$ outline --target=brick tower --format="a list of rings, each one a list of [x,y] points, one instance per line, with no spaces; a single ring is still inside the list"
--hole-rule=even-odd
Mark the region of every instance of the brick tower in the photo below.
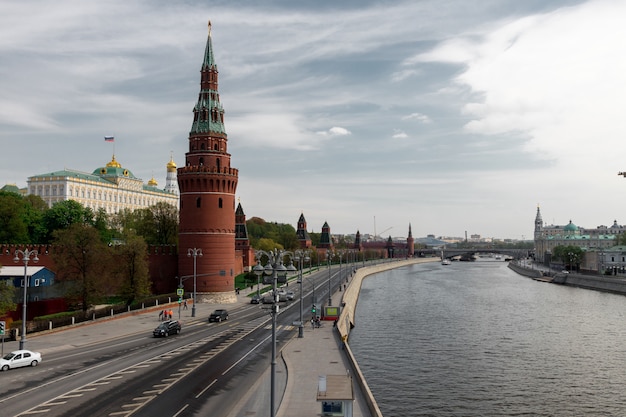
[[[307,223],[302,212],[297,224],[297,229],[296,233],[301,249],[307,249],[311,247],[312,241],[310,236],[307,230]]]
[[[193,109],[193,121],[189,137],[189,150],[185,155],[185,166],[177,169],[180,198],[179,243],[178,271],[181,278],[191,277],[184,281],[185,289],[188,294],[193,291],[194,259],[196,263],[197,302],[234,302],[235,250],[235,196],[238,180],[238,170],[230,167],[231,157],[227,150],[227,136],[224,126],[224,111],[220,102],[218,90],[218,71],[214,60],[211,36],[211,24],[209,21],[209,30],[201,73],[200,91],[197,102]],[[190,249],[201,249],[203,256],[189,256]]]

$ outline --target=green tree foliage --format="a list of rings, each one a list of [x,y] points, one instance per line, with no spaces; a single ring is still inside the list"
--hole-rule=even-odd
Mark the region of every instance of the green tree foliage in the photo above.
[[[152,245],[176,245],[178,241],[178,212],[177,208],[167,203],[160,202],[148,208],[132,211],[128,210],[120,211],[115,217],[113,221],[114,226],[120,233],[131,230],[138,235],[143,237],[147,244]]]
[[[263,238],[259,238],[261,239],[257,239],[255,249],[259,250],[270,251],[274,249],[284,249],[284,247],[278,243],[271,239]]]
[[[18,243],[29,242],[28,227],[24,220],[26,213],[26,206],[21,195],[10,192],[0,191],[0,242],[5,243]]]
[[[270,249],[279,248],[283,248],[289,250],[293,250],[299,247],[299,243],[296,235],[296,231],[292,225],[272,222],[270,223],[258,217],[253,217],[246,222],[249,236],[252,246],[257,249],[268,250],[261,247],[270,244],[274,245]],[[265,240],[259,243],[260,238]]]
[[[569,245],[567,246],[557,246],[553,248],[552,255],[553,259],[559,260],[565,264],[572,268],[578,265],[582,262],[583,254],[583,250],[577,246]]]
[[[0,283],[0,317],[4,316],[7,312],[15,310],[17,306],[14,301],[15,293],[16,295],[17,288],[12,285],[12,283],[7,280]]]
[[[114,264],[113,273],[115,277],[115,281],[119,283],[118,295],[124,298],[127,305],[131,305],[134,301],[150,294],[151,286],[151,282],[149,276],[147,245],[144,239],[130,231],[125,233],[122,239],[123,243],[114,247],[113,254]]]
[[[616,245],[622,246],[626,245],[626,233],[621,233],[615,237]]]
[[[54,204],[49,210],[45,212],[43,219],[44,225],[47,231],[47,237],[46,241],[40,243],[46,243],[53,238],[55,231],[67,229],[74,224],[89,225],[94,225],[94,212],[89,208],[83,207],[79,202],[72,200],[66,200]]]
[[[111,286],[109,279],[109,270],[112,263],[111,249],[102,241],[97,230],[92,226],[77,222],[69,225],[68,227],[59,229],[54,232],[54,241],[55,249],[51,254],[57,268],[57,279],[61,282],[67,282],[71,283],[68,296],[79,301],[84,313],[91,306],[98,302]]]
[[[30,238],[29,243],[43,243],[46,235],[46,230],[43,222],[43,218],[46,211],[49,210],[47,203],[40,197],[35,195],[29,195],[24,197],[24,201],[26,202],[26,209],[24,215],[24,220],[27,225]]]

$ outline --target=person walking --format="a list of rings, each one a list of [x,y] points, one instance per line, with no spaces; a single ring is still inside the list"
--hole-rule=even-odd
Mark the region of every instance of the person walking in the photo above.
[[[188,309],[187,301],[185,298],[183,305],[183,309],[186,310]]]
[[[163,319],[164,312],[162,309],[159,313],[159,321],[162,321]]]

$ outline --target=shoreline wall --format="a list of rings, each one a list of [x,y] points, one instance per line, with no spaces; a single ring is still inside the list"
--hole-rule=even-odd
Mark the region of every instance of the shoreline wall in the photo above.
[[[626,295],[626,279],[597,275],[599,276],[570,273],[571,274],[557,273],[550,281],[551,283],[575,287],[591,290],[609,292],[624,295]],[[508,266],[512,270],[521,275],[533,278],[541,277],[542,275],[538,270],[526,268],[510,262]]]
[[[363,279],[368,276],[381,272],[414,264],[430,262],[440,262],[440,258],[413,258],[405,260],[388,262],[376,265],[360,268],[353,275],[342,297],[342,309],[337,324],[337,332],[341,340],[342,345],[352,369],[353,375],[363,393],[370,412],[373,417],[381,417],[383,416],[369,387],[348,344],[350,329],[355,326],[355,321],[354,316]]]

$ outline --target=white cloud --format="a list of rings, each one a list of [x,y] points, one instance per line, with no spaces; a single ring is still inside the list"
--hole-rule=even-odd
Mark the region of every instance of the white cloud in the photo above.
[[[415,120],[421,123],[428,124],[428,123],[432,123],[432,119],[428,116],[424,114],[418,113],[417,112],[402,117],[402,120]]]
[[[331,128],[325,131],[319,131],[315,133],[318,135],[328,137],[344,136],[351,135],[350,131],[344,128],[340,127],[331,127]]]
[[[398,130],[396,130],[394,134],[393,133],[392,138],[397,139],[404,139],[408,138],[408,136],[405,132]]]

